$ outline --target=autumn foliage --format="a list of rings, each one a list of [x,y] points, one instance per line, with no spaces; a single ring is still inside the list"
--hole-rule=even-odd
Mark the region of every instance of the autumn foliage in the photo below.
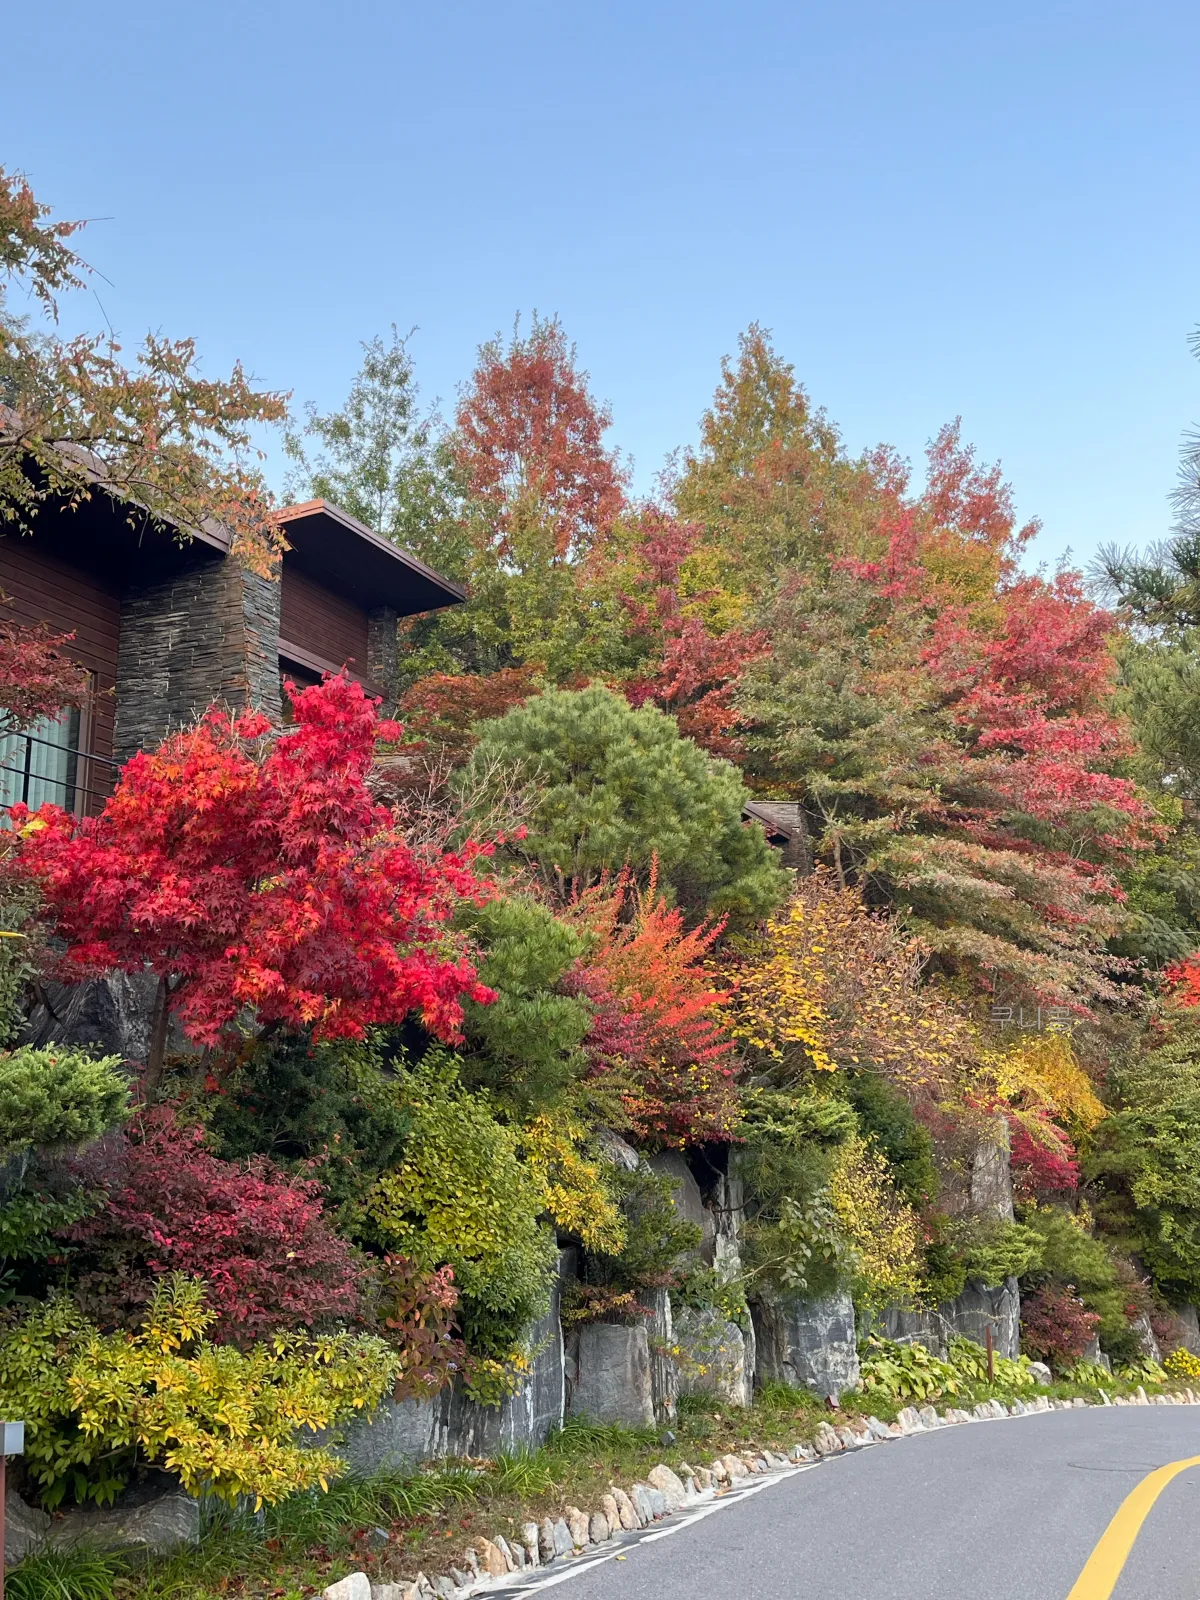
[[[211,1337],[243,1345],[283,1328],[308,1328],[354,1318],[362,1302],[362,1269],[354,1251],[324,1220],[318,1183],[288,1176],[260,1158],[240,1166],[207,1153],[202,1129],[178,1127],[167,1113],[153,1115],[142,1137],[125,1137],[98,1178],[104,1206],[67,1232],[82,1297],[103,1323],[136,1326],[153,1296],[155,1280],[176,1272],[204,1280],[207,1302],[217,1316]]]
[[[72,661],[69,650],[74,634],[57,634],[44,625],[31,626],[0,620],[0,731],[11,731],[29,728],[45,717],[53,716],[66,706],[81,704],[86,697],[89,681],[87,673]],[[6,602],[0,594],[0,607]]]
[[[467,855],[447,855],[433,865],[418,860],[366,783],[375,744],[396,734],[356,683],[340,676],[293,695],[294,725],[269,743],[265,717],[211,711],[197,726],[130,760],[101,816],[80,820],[51,805],[32,815],[19,806],[12,813],[23,840],[18,863],[39,885],[67,945],[64,968],[81,973],[153,969],[169,987],[171,1006],[187,1036],[199,1044],[215,1045],[246,1007],[254,1008],[260,1023],[311,1029],[314,1039],[359,1038],[371,1023],[396,1022],[415,1011],[430,1031],[448,1040],[458,1036],[464,997],[488,1001],[470,961],[450,944],[445,925],[459,899],[482,892]]]
[[[586,1042],[595,1074],[619,1068],[628,1084],[622,1096],[632,1129],[643,1138],[676,1146],[729,1136],[737,1120],[734,1043],[723,1023],[722,998],[706,962],[721,931],[720,924],[686,928],[682,912],[665,901],[653,874],[648,887],[640,888],[628,870],[579,892],[568,910],[570,919],[591,937],[592,947],[579,966],[574,986],[593,1006],[593,1026]]]

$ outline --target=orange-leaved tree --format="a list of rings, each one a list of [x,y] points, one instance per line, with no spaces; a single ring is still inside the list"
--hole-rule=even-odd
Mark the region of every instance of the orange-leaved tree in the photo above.
[[[577,892],[563,915],[588,935],[592,946],[575,971],[573,988],[591,1002],[594,1020],[586,1044],[594,1073],[619,1072],[622,1082],[622,1100],[633,1132],[646,1142],[680,1146],[729,1137],[737,1125],[735,1045],[724,1024],[722,997],[707,961],[723,926],[719,923],[687,928],[682,912],[669,904],[658,889],[656,872],[642,888],[627,869]]]

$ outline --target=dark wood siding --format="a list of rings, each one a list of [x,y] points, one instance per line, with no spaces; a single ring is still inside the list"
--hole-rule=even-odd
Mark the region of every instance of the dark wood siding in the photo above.
[[[290,569],[285,556],[282,573],[280,629],[281,653],[286,655],[285,645],[289,644],[336,669],[348,664],[353,675],[365,679],[368,675],[368,619],[366,610],[337,595],[303,574]]]
[[[120,610],[119,596],[116,588],[44,551],[33,539],[10,535],[0,538],[0,590],[15,603],[3,613],[21,624],[45,623],[56,632],[74,632],[76,636],[69,649],[73,657],[93,674],[96,692],[81,734],[81,746],[104,758],[112,755]],[[101,767],[83,780],[89,787],[106,788],[107,768]]]

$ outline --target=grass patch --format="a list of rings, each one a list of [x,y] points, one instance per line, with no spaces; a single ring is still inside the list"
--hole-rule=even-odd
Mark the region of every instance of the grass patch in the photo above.
[[[38,1551],[26,1557],[6,1575],[5,1586],[9,1600],[113,1600],[116,1580],[124,1570],[124,1564],[118,1555],[78,1545],[71,1549]]]

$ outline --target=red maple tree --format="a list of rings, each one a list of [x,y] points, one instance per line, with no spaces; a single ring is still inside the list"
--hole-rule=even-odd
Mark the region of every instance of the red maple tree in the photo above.
[[[249,1009],[261,1024],[310,1029],[314,1038],[361,1037],[367,1027],[417,1013],[430,1032],[450,1042],[458,1037],[464,997],[486,1002],[494,998],[445,929],[456,903],[484,892],[471,866],[475,848],[428,863],[415,857],[389,811],[374,799],[367,781],[376,744],[400,735],[358,685],[342,675],[292,695],[295,722],[273,741],[265,717],[210,711],[197,726],[130,760],[101,816],[80,820],[53,806],[11,812],[22,839],[17,864],[39,884],[57,932],[67,943],[64,968],[77,974],[151,969],[161,980],[146,1085],[153,1094],[161,1073],[169,1009],[193,1042],[213,1046]]]
[[[66,706],[82,704],[90,682],[86,671],[72,660],[68,651],[75,634],[58,634],[45,625],[24,625],[12,620],[0,620],[0,733],[27,730],[44,717],[53,716]],[[9,598],[0,592],[0,608],[10,604]]]

